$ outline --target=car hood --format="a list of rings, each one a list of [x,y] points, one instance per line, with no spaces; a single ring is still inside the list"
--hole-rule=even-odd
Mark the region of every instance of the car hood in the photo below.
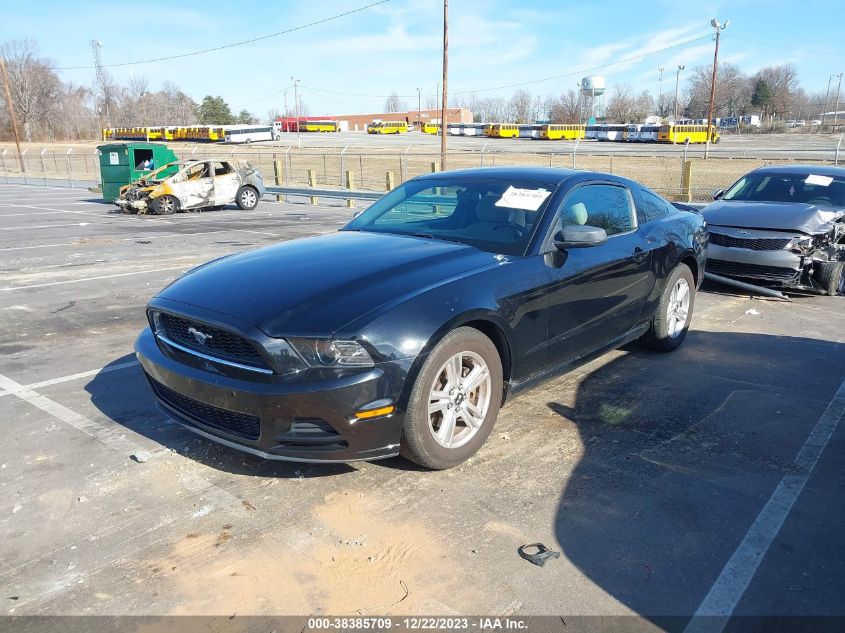
[[[158,298],[198,307],[233,317],[256,327],[272,337],[295,336],[324,336],[386,303],[412,295],[461,276],[472,270],[500,265],[497,256],[460,243],[413,237],[350,231],[340,231],[328,235],[290,241],[216,260],[190,271],[159,293]]]
[[[726,201],[720,200],[712,203],[703,209],[702,213],[708,224],[713,225],[745,228],[793,231],[811,234],[825,233],[831,230],[833,222],[845,216],[845,211],[828,209],[809,204],[781,202],[764,202]]]

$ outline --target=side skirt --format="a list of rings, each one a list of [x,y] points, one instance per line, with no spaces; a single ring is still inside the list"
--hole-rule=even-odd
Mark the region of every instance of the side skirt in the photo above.
[[[620,336],[613,339],[605,345],[574,359],[565,362],[543,371],[517,383],[507,383],[505,391],[505,401],[522,392],[557,376],[568,372],[601,356],[606,353],[638,338],[647,331],[650,326],[650,322],[646,322],[639,325]]]

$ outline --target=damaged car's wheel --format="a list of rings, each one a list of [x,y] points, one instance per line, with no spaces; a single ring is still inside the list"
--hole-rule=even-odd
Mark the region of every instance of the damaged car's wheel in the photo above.
[[[694,278],[689,267],[684,264],[679,264],[668,277],[660,298],[650,329],[642,338],[644,344],[655,351],[666,352],[672,351],[681,345],[687,333],[693,312],[696,286]]]
[[[169,215],[175,213],[179,207],[178,201],[174,196],[168,195],[164,195],[154,200],[152,206],[153,213],[160,215]]]
[[[840,261],[836,262],[820,262],[816,276],[816,280],[824,291],[829,295],[845,295],[845,261]]]
[[[238,207],[242,210],[253,210],[257,206],[259,199],[258,193],[256,189],[247,185],[243,185],[237,192],[235,201]]]

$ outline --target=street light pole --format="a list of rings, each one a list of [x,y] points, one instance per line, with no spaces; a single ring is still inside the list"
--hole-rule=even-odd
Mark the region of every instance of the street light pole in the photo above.
[[[300,113],[299,104],[297,86],[299,80],[291,77],[294,87],[294,101],[296,120],[296,127],[298,148],[301,149],[301,141],[299,125],[299,111]]]
[[[441,122],[440,132],[441,136],[441,146],[440,167],[441,171],[445,171],[447,158],[447,112],[448,92],[447,88],[448,84],[448,0],[444,0],[443,19],[443,58],[442,81]]]
[[[421,111],[421,88],[417,88],[418,96],[418,108],[417,123],[420,128],[420,132],[422,132]]]
[[[685,65],[678,65],[676,73],[676,81],[674,103],[674,119],[675,123],[678,119],[679,91],[679,76],[681,71],[685,69]]]
[[[709,106],[707,124],[707,142],[706,146],[705,157],[709,156],[709,151],[712,135],[711,128],[714,124],[713,120],[717,72],[718,64],[718,55],[720,38],[720,34],[729,24],[729,20],[723,24],[712,18],[711,25],[715,30],[715,47]]]
[[[663,74],[665,70],[665,66],[658,67],[659,75],[659,88],[658,107],[660,107],[660,103],[662,100],[662,86]]]
[[[829,100],[829,96],[832,79],[834,75],[830,75],[825,99],[824,103],[823,110],[820,116],[821,121],[821,125],[822,131],[824,130],[825,116]]]
[[[842,74],[841,72],[837,75],[838,79],[837,92],[835,100],[834,114],[833,129],[834,134],[837,126],[838,113],[838,109],[843,72]]]

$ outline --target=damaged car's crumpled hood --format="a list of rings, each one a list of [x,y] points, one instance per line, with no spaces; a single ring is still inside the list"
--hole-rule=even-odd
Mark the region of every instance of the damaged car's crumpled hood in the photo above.
[[[845,210],[825,208],[810,204],[783,202],[759,202],[718,200],[704,208],[702,213],[708,224],[716,226],[793,231],[809,234],[821,234],[832,230],[833,223],[845,216]]]

